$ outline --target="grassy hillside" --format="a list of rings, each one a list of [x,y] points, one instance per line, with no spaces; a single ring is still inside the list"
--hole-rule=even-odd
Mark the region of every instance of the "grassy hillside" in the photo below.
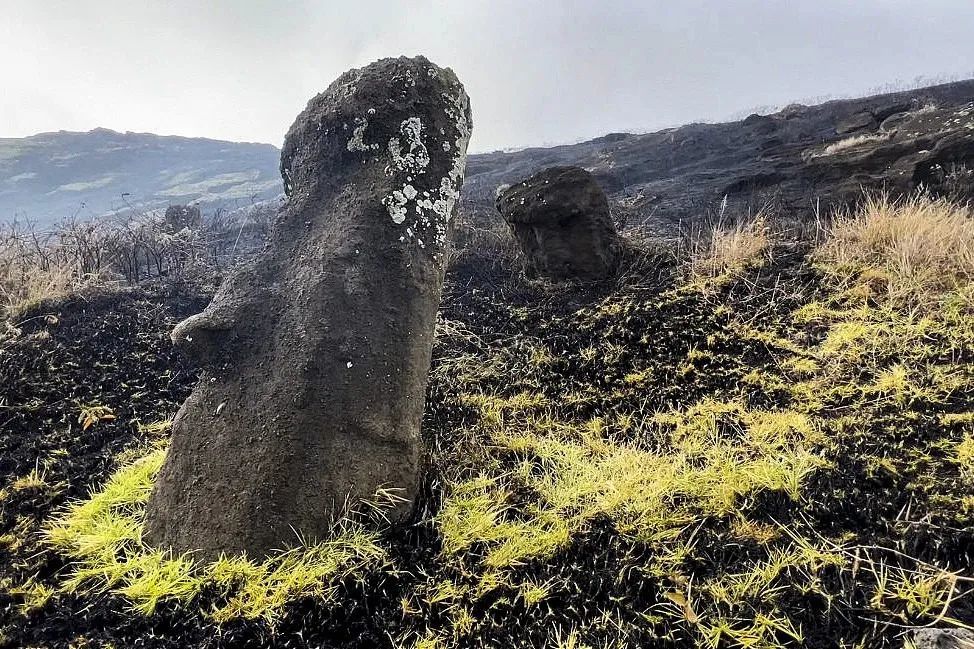
[[[409,526],[389,530],[381,522],[382,501],[349,514],[328,537],[260,562],[230,557],[209,565],[162,554],[141,542],[145,501],[167,445],[168,422],[195,379],[170,353],[166,332],[206,298],[146,290],[91,295],[35,305],[10,322],[0,348],[0,488],[0,627],[8,646],[417,647],[901,647],[917,627],[974,628],[974,222],[968,208],[919,197],[905,202],[872,201],[797,241],[759,220],[659,249],[638,244],[614,280],[599,284],[555,286],[521,279],[506,244],[475,237],[454,255],[438,324],[424,426],[432,461],[417,514]]]

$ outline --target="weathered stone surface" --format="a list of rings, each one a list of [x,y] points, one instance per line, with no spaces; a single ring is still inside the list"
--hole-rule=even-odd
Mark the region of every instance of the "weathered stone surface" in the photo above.
[[[872,129],[876,127],[876,119],[872,112],[868,111],[862,111],[839,121],[836,126],[835,130],[836,134],[842,135],[865,129]]]
[[[949,629],[921,628],[913,632],[912,645],[917,649],[974,649],[974,632],[962,629]]]
[[[971,183],[969,170],[974,168],[974,103],[956,107],[938,108],[931,105],[917,107],[907,112],[888,115],[882,123],[882,129],[853,146],[844,147],[830,154],[828,146],[806,149],[804,174],[818,185],[828,187],[832,196],[842,202],[851,202],[861,195],[863,188],[882,189],[899,196],[922,188],[965,201],[974,195],[974,187]]]
[[[496,207],[511,228],[525,258],[525,269],[529,276],[542,276],[554,279],[599,279],[611,274],[621,245],[612,221],[605,193],[589,172],[577,167],[553,167],[544,170],[519,183],[497,192]]]
[[[241,551],[257,555],[324,534],[342,505],[372,498],[378,488],[394,489],[404,501],[390,514],[394,520],[409,515],[418,488],[422,461],[420,431],[435,319],[444,275],[446,232],[461,187],[471,123],[468,98],[453,72],[421,58],[386,59],[344,74],[310,102],[287,134],[280,165],[289,198],[274,227],[265,251],[225,280],[208,308],[176,326],[171,338],[206,369],[200,382],[174,419],[172,444],[148,505],[147,536],[151,542],[179,552],[196,550],[203,558]]]

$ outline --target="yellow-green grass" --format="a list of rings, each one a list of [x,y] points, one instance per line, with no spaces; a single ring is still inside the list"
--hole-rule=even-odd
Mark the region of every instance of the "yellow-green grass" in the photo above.
[[[22,614],[28,614],[35,610],[42,608],[56,592],[53,588],[45,584],[39,583],[33,579],[29,579],[26,583],[15,585],[8,579],[0,579],[0,590],[19,600],[19,609]]]
[[[519,397],[483,401],[482,416],[494,443],[516,455],[519,466],[515,474],[501,478],[478,477],[455,486],[439,518],[447,552],[457,552],[477,543],[490,545],[485,564],[493,568],[512,568],[531,558],[549,556],[591,520],[604,515],[613,520],[621,532],[645,541],[676,537],[688,524],[708,516],[722,516],[732,512],[739,497],[766,489],[781,491],[797,499],[802,481],[817,468],[827,465],[819,446],[825,441],[808,418],[796,412],[749,411],[737,403],[703,402],[685,411],[656,415],[646,425],[666,442],[664,450],[647,449],[631,443],[606,441],[603,420],[592,420],[579,427],[557,420],[546,412],[532,413],[516,409],[537,401]],[[527,487],[540,496],[536,506],[526,517],[522,511],[516,521],[504,520],[510,501],[504,482]]]
[[[674,354],[673,367],[628,360],[621,342],[592,336],[572,349],[533,339],[521,345],[491,345],[456,322],[442,322],[441,335],[463,339],[462,352],[439,360],[432,379],[461,418],[434,456],[435,483],[442,499],[429,522],[442,548],[432,566],[424,564],[402,597],[402,628],[397,639],[403,646],[446,647],[471,643],[497,606],[539,615],[578,590],[540,569],[558,564],[592,531],[608,525],[610,536],[640,550],[619,567],[619,580],[636,575],[659,590],[659,599],[633,621],[608,610],[595,613],[580,628],[551,627],[548,646],[628,646],[647,632],[667,640],[712,647],[786,647],[806,645],[813,630],[802,623],[810,597],[842,619],[858,615],[864,629],[887,625],[962,625],[953,612],[971,588],[972,576],[908,557],[849,531],[830,539],[802,520],[806,512],[829,507],[833,491],[810,492],[816,479],[860,460],[869,478],[891,475],[946,511],[964,509],[960,478],[974,480],[974,415],[956,397],[974,388],[970,354],[974,346],[974,290],[965,250],[933,255],[930,246],[943,241],[943,227],[961,237],[967,232],[960,207],[920,198],[898,204],[873,201],[857,214],[840,219],[812,257],[826,284],[814,299],[785,314],[737,320],[731,307],[707,310],[714,319],[701,341]],[[141,539],[145,502],[164,451],[156,450],[128,464],[100,491],[49,526],[49,540],[78,563],[64,590],[112,591],[128,597],[139,611],[149,613],[163,600],[190,601],[206,584],[226,594],[210,615],[221,622],[236,617],[275,619],[296,596],[311,595],[339,603],[342,579],[375,570],[411,570],[389,564],[386,542],[365,526],[348,521],[316,547],[297,549],[262,563],[232,557],[201,566],[188,557],[168,557],[146,546]],[[720,387],[710,387],[706,373],[728,366],[720,346],[766,348],[773,360]],[[625,294],[607,298],[587,310],[596,332],[639,313],[639,299]],[[743,272],[768,257],[765,247],[741,243],[727,248],[758,250],[757,257],[727,253],[726,261],[706,262],[717,279]],[[666,376],[680,376],[694,397],[657,409],[649,392]],[[714,296],[723,280],[680,286],[660,298],[673,303]],[[593,369],[610,376],[605,385],[551,380],[564,365]],[[714,558],[714,544],[746,548],[743,557],[698,574],[697,566]],[[768,497],[794,517],[784,522],[769,517],[758,504]],[[918,271],[920,260],[935,259],[940,275]],[[718,369],[695,371],[706,362]],[[909,437],[921,428],[924,440]]]
[[[824,301],[811,302],[794,312],[795,324],[820,328],[825,334],[821,342],[805,350],[806,359],[790,362],[803,364],[802,370],[818,365],[820,372],[797,372],[809,380],[794,385],[795,394],[816,395],[810,402],[811,407],[857,392],[869,402],[883,401],[902,406],[914,401],[938,405],[974,383],[974,370],[961,358],[974,347],[974,220],[966,207],[921,196],[897,202],[882,198],[868,199],[860,211],[838,217],[825,241],[811,256],[831,289]]]
[[[526,391],[509,397],[467,394],[464,401],[480,410],[478,433],[489,437],[489,447],[506,459],[496,467],[515,465],[514,470],[488,471],[453,484],[436,522],[443,537],[443,554],[477,578],[475,586],[450,591],[462,601],[475,601],[488,593],[526,588],[517,584],[519,570],[533,562],[550,560],[576,537],[585,533],[592,521],[609,519],[619,533],[655,549],[655,565],[639,568],[661,577],[679,576],[692,552],[694,530],[707,523],[733,522],[739,528],[757,530],[768,544],[780,533],[748,519],[745,502],[763,491],[776,491],[798,501],[805,482],[814,472],[828,468],[829,441],[811,417],[793,410],[754,410],[741,403],[707,399],[685,409],[641,417],[638,413],[616,416],[611,422],[598,418],[579,423],[559,419],[546,398]],[[683,604],[664,608],[663,613],[697,629],[702,641],[715,645],[720,637],[748,647],[749,637],[769,642],[781,635],[800,638],[786,615],[759,608],[738,616],[734,624],[715,614],[730,598],[737,605],[749,600],[767,599],[773,588],[789,589],[795,580],[775,586],[779,573],[805,571],[807,584],[826,566],[845,566],[845,559],[800,537],[785,549],[770,545],[768,566],[754,568],[748,575],[730,575],[720,582],[706,583],[699,592],[707,618],[698,617],[687,595],[675,590],[666,596]],[[621,431],[654,441],[642,444],[623,439]],[[559,586],[552,583],[544,588],[545,597]],[[734,587],[733,578],[752,585]],[[536,496],[524,503],[524,491]],[[427,605],[438,600],[426,595]]]
[[[957,461],[960,466],[962,475],[974,484],[974,431],[966,434],[956,448],[956,455]]]
[[[167,450],[157,448],[119,469],[102,488],[87,499],[73,504],[45,528],[44,533],[48,544],[75,560],[71,575],[60,587],[61,592],[115,593],[130,600],[134,610],[150,615],[162,601],[189,602],[207,587],[216,587],[225,597],[206,613],[219,623],[233,618],[264,619],[272,624],[288,602],[300,597],[313,596],[328,600],[335,596],[340,580],[351,574],[359,574],[384,565],[387,555],[380,545],[378,533],[350,520],[337,524],[329,538],[313,545],[293,548],[259,561],[240,556],[223,557],[213,563],[201,563],[186,555],[178,556],[147,545],[143,539],[145,506],[152,489],[153,481],[163,462]]]
[[[781,390],[788,398],[776,409],[755,409],[738,399],[705,398],[681,409],[662,413],[626,412],[582,421],[564,415],[582,387],[568,385],[560,396],[528,382],[519,393],[506,384],[492,392],[477,391],[477,376],[460,368],[456,374],[470,376],[459,399],[479,413],[470,436],[481,438],[488,455],[482,469],[453,481],[437,520],[447,557],[480,581],[457,597],[474,599],[490,592],[515,589],[519,569],[552,559],[597,520],[610,520],[616,531],[654,549],[657,565],[640,567],[662,578],[693,581],[685,563],[692,555],[695,529],[728,525],[736,535],[765,547],[765,558],[697,585],[695,592],[675,591],[663,613],[696,630],[699,641],[708,646],[773,647],[802,645],[804,633],[784,605],[788,598],[810,592],[851,607],[853,591],[862,589],[875,594],[877,621],[960,624],[948,614],[961,592],[957,575],[943,568],[887,558],[870,563],[863,573],[855,539],[826,540],[807,530],[754,521],[747,504],[763,492],[780,492],[802,508],[806,484],[816,472],[830,471],[839,445],[863,437],[877,411],[899,411],[907,425],[915,403],[937,411],[974,384],[974,371],[960,359],[974,346],[970,273],[967,244],[941,246],[939,258],[930,247],[954,236],[969,236],[963,208],[922,198],[897,204],[872,200],[858,215],[841,218],[812,258],[828,284],[820,302],[809,302],[783,321],[734,323],[734,334],[766,344],[780,359],[779,371],[756,370],[742,380],[752,390]],[[730,236],[726,250],[750,250],[756,253],[723,255],[719,244],[697,264],[703,271],[690,287],[709,293],[727,277],[763,257],[763,245]],[[638,390],[653,378],[653,369],[634,369],[622,375],[623,390]],[[958,466],[969,466],[974,444],[966,437],[952,447]],[[606,361],[608,344],[577,351],[583,362]],[[595,317],[624,315],[626,304],[612,303],[593,308]],[[878,455],[862,457],[879,469],[897,471],[898,464]],[[938,259],[939,276],[919,272],[920,260]],[[825,586],[824,572],[848,581],[843,590]],[[948,489],[935,497],[954,498],[949,479],[935,489]],[[809,327],[823,333],[808,342]],[[946,429],[932,438],[951,438]]]

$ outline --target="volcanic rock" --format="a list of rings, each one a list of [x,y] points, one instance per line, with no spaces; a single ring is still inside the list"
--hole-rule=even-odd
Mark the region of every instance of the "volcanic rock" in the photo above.
[[[242,551],[255,555],[324,536],[345,507],[376,498],[378,490],[388,490],[400,499],[386,514],[395,522],[410,514],[419,485],[423,458],[420,430],[436,315],[444,277],[446,234],[462,183],[471,124],[468,97],[454,73],[421,57],[383,60],[345,73],[306,106],[287,134],[281,157],[281,170],[288,197],[264,251],[226,279],[205,311],[180,323],[172,332],[173,341],[204,367],[203,378],[174,418],[172,443],[148,504],[147,540],[175,552],[194,551],[205,559]]]
[[[865,129],[872,129],[876,127],[876,119],[872,112],[868,111],[856,113],[847,118],[840,120],[836,126],[835,131],[837,134],[842,135]]]
[[[974,200],[974,79],[871,97],[830,101],[813,107],[790,106],[776,113],[750,116],[740,122],[699,123],[621,138],[598,138],[577,144],[471,155],[464,185],[464,208],[485,224],[495,217],[495,187],[511,184],[551,166],[579,166],[588,170],[606,193],[614,215],[625,211],[629,223],[652,235],[674,239],[688,226],[723,213],[740,216],[762,212],[805,223],[862,199],[864,190],[900,196],[922,189],[963,201]],[[826,149],[851,136],[866,136],[853,147]]]
[[[963,629],[923,628],[914,630],[912,644],[915,649],[974,649],[974,632]]]
[[[542,276],[552,279],[574,279],[595,280],[609,275],[614,268],[620,246],[620,242],[611,219],[606,195],[590,173],[578,167],[553,167],[544,170],[515,185],[499,191],[496,200],[496,207],[511,228],[524,256],[526,273],[530,276]]]

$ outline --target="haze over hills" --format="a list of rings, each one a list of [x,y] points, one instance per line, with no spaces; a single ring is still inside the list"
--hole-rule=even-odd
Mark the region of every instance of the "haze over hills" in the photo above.
[[[737,212],[752,213],[770,204],[799,220],[816,209],[846,202],[866,188],[905,193],[921,186],[966,198],[974,193],[974,79],[858,99],[837,100],[814,106],[793,105],[771,115],[752,115],[738,122],[690,125],[647,134],[615,133],[577,144],[469,155],[463,194],[468,211],[493,215],[493,194],[499,185],[516,182],[547,166],[578,165],[592,172],[609,195],[615,212],[626,219],[667,230],[724,204]],[[46,224],[74,215],[90,217],[134,207],[147,211],[179,203],[197,203],[204,212],[220,207],[231,209],[281,197],[282,187],[278,170],[279,150],[271,145],[96,130],[85,133],[56,132],[19,139],[0,139],[0,223],[18,216]]]
[[[47,224],[69,216],[92,217],[133,206],[143,211],[179,203],[195,203],[205,210],[219,207],[234,208],[277,197],[282,190],[278,166],[279,149],[269,144],[243,143],[142,133],[122,133],[100,128],[86,133],[64,132],[44,133],[29,137],[0,139],[0,222],[19,217]]]

